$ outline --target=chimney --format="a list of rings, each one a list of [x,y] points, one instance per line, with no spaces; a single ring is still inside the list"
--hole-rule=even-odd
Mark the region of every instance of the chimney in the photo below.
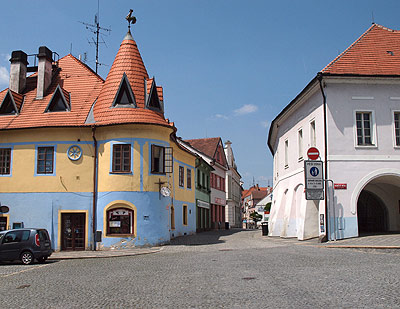
[[[9,89],[15,92],[20,93],[25,89],[26,84],[27,64],[28,66],[27,58],[27,54],[20,50],[16,51],[13,51],[11,56],[10,63],[11,61],[10,70],[10,76]]]
[[[38,60],[39,58],[38,64],[37,87],[37,92],[36,99],[42,99],[47,89],[51,82],[52,76],[52,61],[53,63],[52,55],[52,51],[45,46],[41,46],[39,49]]]

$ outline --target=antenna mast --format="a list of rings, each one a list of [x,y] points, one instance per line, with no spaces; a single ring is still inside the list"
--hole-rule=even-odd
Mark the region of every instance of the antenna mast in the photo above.
[[[96,39],[95,41],[92,37],[92,41],[88,41],[89,44],[94,44],[96,48],[96,62],[95,60],[96,65],[95,69],[96,75],[98,72],[98,66],[102,64],[100,63],[99,62],[99,44],[103,43],[104,45],[105,43],[103,37],[101,42],[99,42],[99,35],[101,34],[105,34],[111,32],[111,29],[101,27],[99,21],[99,0],[98,1],[98,8],[97,13],[95,16],[95,25],[83,22],[79,22],[85,25],[87,29],[96,34]],[[104,31],[103,33],[100,31]]]

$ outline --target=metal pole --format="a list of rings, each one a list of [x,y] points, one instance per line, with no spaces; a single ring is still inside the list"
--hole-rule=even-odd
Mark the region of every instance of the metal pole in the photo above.
[[[337,241],[336,232],[336,221],[334,197],[334,185],[333,180],[329,179],[324,179],[325,183],[331,182],[332,186],[332,195],[330,199],[328,200],[331,200],[331,204],[333,213],[333,227],[334,241]],[[328,219],[329,211],[330,207],[327,207],[328,210],[326,218],[326,219],[328,223]],[[327,184],[325,184],[326,188],[328,188]],[[327,191],[327,190],[328,189],[324,190]],[[327,197],[327,194],[326,195]]]

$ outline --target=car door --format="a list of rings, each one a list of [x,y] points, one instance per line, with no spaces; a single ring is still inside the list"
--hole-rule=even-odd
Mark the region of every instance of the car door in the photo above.
[[[15,260],[19,259],[20,250],[22,235],[22,231],[11,231],[7,233],[6,233],[2,239],[1,246],[1,259],[4,260]]]

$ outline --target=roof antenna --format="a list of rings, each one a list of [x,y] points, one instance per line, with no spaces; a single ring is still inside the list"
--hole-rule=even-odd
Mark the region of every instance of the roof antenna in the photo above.
[[[99,62],[99,44],[105,44],[105,42],[103,36],[101,36],[101,40],[99,43],[99,35],[108,34],[111,32],[111,29],[101,27],[99,21],[99,1],[101,0],[98,0],[98,8],[97,13],[95,16],[95,21],[94,19],[95,25],[83,22],[79,22],[85,25],[87,29],[96,34],[96,40],[92,37],[91,41],[87,40],[89,44],[94,44],[96,48],[96,67],[95,71],[97,75],[98,72],[98,66],[103,64]]]
[[[375,24],[374,17],[374,13],[372,10],[372,17],[371,15],[372,19],[372,24]]]

